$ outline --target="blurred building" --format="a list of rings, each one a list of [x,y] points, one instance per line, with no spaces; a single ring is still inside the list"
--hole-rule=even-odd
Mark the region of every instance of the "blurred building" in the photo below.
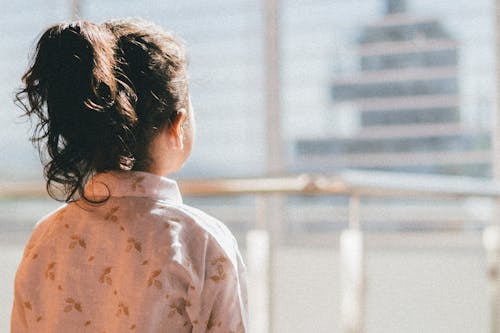
[[[488,132],[465,126],[461,118],[458,61],[459,43],[443,26],[439,19],[413,15],[407,11],[405,0],[386,0],[386,14],[380,21],[364,26],[361,30],[358,40],[359,69],[357,73],[335,77],[331,86],[332,109],[333,119],[342,130],[329,136],[297,140],[295,145],[296,167],[301,170],[329,171],[344,167],[396,171],[485,176],[490,175],[490,136]]]

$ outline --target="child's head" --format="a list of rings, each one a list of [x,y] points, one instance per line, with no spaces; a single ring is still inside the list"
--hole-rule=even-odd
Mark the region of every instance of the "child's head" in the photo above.
[[[185,52],[180,41],[157,26],[138,19],[111,20],[100,25],[84,21],[54,25],[45,31],[38,42],[33,63],[23,77],[24,87],[16,96],[28,116],[35,116],[37,125],[32,139],[41,151],[46,149],[40,145],[45,143],[48,154],[45,164],[45,172],[49,193],[54,196],[52,189],[54,183],[62,185],[65,199],[70,200],[82,195],[85,182],[93,173],[111,170],[132,170],[149,171],[152,163],[151,144],[160,132],[165,131],[181,138],[190,112]],[[186,145],[180,145],[183,158],[187,158],[190,150],[190,142]]]

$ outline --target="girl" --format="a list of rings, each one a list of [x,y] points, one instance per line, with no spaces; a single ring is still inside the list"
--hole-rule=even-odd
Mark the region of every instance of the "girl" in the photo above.
[[[53,25],[43,34],[38,42],[34,62],[23,77],[24,87],[16,96],[27,115],[36,119],[37,125],[32,139],[42,152],[46,146],[47,155],[43,154],[48,193],[55,198],[63,197],[68,203],[39,221],[27,245],[15,278],[15,296],[11,320],[11,333],[42,332],[247,332],[247,300],[244,274],[245,270],[235,239],[221,222],[183,203],[176,183],[164,176],[180,169],[190,154],[194,135],[194,121],[189,97],[184,47],[172,34],[144,21],[128,19],[110,21],[100,25],[84,21]]]

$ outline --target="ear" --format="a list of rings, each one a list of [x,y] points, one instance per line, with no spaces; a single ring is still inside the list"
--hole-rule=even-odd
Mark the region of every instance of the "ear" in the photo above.
[[[179,149],[183,150],[183,144],[184,140],[183,135],[184,135],[182,125],[186,118],[187,113],[185,109],[181,108],[178,112],[169,129],[169,135],[171,140],[170,140],[173,147]]]

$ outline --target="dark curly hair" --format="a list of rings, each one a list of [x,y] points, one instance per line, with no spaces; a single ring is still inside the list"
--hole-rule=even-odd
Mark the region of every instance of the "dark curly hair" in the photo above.
[[[179,109],[187,107],[188,95],[187,64],[183,44],[172,34],[151,23],[137,19],[120,19],[98,24],[85,21],[57,24],[47,29],[37,43],[33,63],[22,78],[24,86],[16,93],[16,102],[36,125],[31,140],[38,149],[44,168],[47,191],[51,197],[68,202],[83,197],[85,183],[94,173],[112,170],[147,170],[151,162],[149,155],[149,144],[160,129],[171,124],[177,118]]]

